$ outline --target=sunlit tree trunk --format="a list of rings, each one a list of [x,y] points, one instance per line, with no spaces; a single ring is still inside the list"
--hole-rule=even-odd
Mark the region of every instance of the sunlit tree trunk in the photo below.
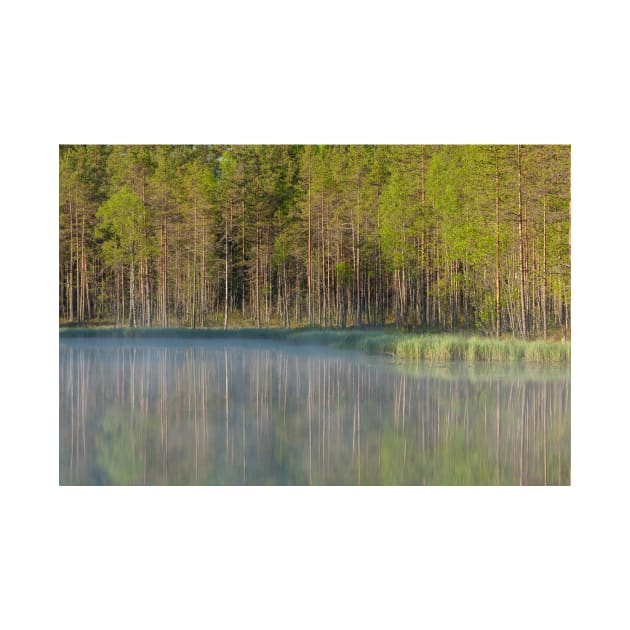
[[[518,229],[519,243],[520,265],[520,297],[521,319],[521,329],[523,338],[528,336],[528,326],[526,310],[526,268],[525,247],[524,218],[522,194],[521,153],[521,144],[517,145],[517,178],[518,200]]]
[[[362,325],[361,293],[360,288],[361,267],[360,262],[361,234],[360,229],[360,183],[357,187],[356,212],[356,267],[355,271],[356,281],[356,322],[358,326]]]
[[[229,300],[228,283],[229,278],[228,273],[228,221],[226,216],[225,221],[225,277],[224,310],[224,329],[227,329],[228,325],[228,302]]]
[[[197,288],[196,284],[197,276],[197,200],[195,197],[193,208],[193,255],[192,278],[192,329],[196,328],[197,318]]]
[[[313,307],[312,284],[312,216],[311,193],[311,159],[309,154],[308,179],[307,203],[308,207],[308,228],[307,251],[307,288],[308,298],[307,309],[309,326],[312,326],[313,322]]]
[[[241,257],[243,273],[241,291],[241,303],[242,319],[246,320],[246,286],[247,286],[245,274],[246,248],[246,221],[245,198],[245,186],[243,185],[241,189]]]
[[[205,322],[206,300],[206,247],[207,227],[205,218],[202,222],[202,243],[201,248],[202,255],[201,266],[200,291],[201,289],[200,300],[200,324],[203,329]]]
[[[495,148],[495,301],[496,305],[495,310],[496,325],[495,334],[498,339],[501,335],[501,294],[500,271],[500,208],[499,185],[499,149],[497,145]]]
[[[546,194],[543,198],[543,267],[542,290],[542,298],[541,296],[542,306],[543,332],[544,339],[547,339],[547,229]]]
[[[255,262],[255,309],[256,327],[260,328],[261,321],[260,294],[260,227],[259,222],[258,211],[257,209],[256,226],[256,240],[255,253],[256,257]]]
[[[129,297],[130,303],[129,307],[130,311],[130,327],[136,327],[136,317],[135,294],[135,263],[131,261],[130,267],[129,290]]]
[[[83,205],[82,210],[81,235],[81,287],[80,293],[81,297],[80,304],[80,320],[90,319],[89,304],[89,289],[88,284],[87,261],[85,246],[85,208]]]
[[[163,191],[162,198],[162,213],[160,231],[160,299],[161,321],[162,327],[166,328],[168,326],[167,293],[167,268],[168,258],[167,254],[168,250],[167,233],[167,216],[166,195]]]

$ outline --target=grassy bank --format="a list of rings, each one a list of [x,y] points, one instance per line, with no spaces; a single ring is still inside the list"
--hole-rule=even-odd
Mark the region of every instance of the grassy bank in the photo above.
[[[371,354],[386,354],[401,359],[421,361],[462,361],[555,363],[570,363],[570,342],[526,341],[509,338],[500,340],[472,335],[456,334],[411,334],[382,329],[246,329],[233,330],[173,328],[60,328],[60,338],[83,337],[219,339],[224,338],[277,340],[302,345],[314,344],[361,351]]]

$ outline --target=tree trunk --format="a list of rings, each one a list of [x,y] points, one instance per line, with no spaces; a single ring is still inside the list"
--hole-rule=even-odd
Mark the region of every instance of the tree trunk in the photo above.
[[[547,231],[546,208],[546,194],[543,198],[543,271],[542,294],[542,308],[543,330],[543,335],[544,339],[547,339],[547,261]]]
[[[526,310],[525,279],[525,261],[524,228],[522,194],[521,167],[521,144],[517,145],[517,177],[518,199],[518,225],[519,243],[520,265],[520,294],[521,324],[522,336],[527,339],[528,333]]]
[[[74,256],[73,229],[73,207],[72,200],[69,200],[69,213],[70,241],[69,275],[68,292],[68,303],[69,320],[73,322],[74,316],[74,307],[73,284],[73,260]]]
[[[167,249],[168,245],[167,238],[167,216],[166,197],[163,192],[162,199],[162,215],[160,241],[161,252],[160,261],[160,272],[161,282],[160,291],[161,289],[160,301],[161,319],[162,327],[166,328],[168,324],[167,297]]]
[[[80,321],[84,321],[86,316],[86,308],[88,297],[87,274],[87,264],[85,252],[85,207],[82,207],[81,241],[80,252],[81,256],[80,265],[80,318],[79,316]]]
[[[130,266],[129,294],[130,300],[130,327],[136,327],[136,320],[135,297],[135,264],[133,261]]]
[[[228,289],[228,221],[226,216],[225,223],[225,292],[224,299],[225,297],[224,313],[224,329],[227,329],[228,325],[228,296],[229,298]]]
[[[309,161],[308,184],[308,231],[307,254],[307,278],[308,306],[307,304],[308,320],[309,326],[313,326],[313,311],[312,288],[312,256],[311,252],[312,246],[312,223],[311,192],[311,171],[310,158]]]
[[[260,231],[258,218],[257,216],[256,227],[256,245],[255,276],[255,307],[256,327],[260,328],[260,278]]]
[[[197,302],[196,298],[197,290],[196,284],[197,268],[197,201],[195,198],[193,214],[194,212],[193,225],[193,254],[192,277],[192,329],[196,328],[197,314],[196,310]]]
[[[205,326],[206,295],[206,228],[207,228],[205,219],[202,224],[202,252],[201,271],[200,288],[201,292],[200,299],[200,324],[202,328]]]
[[[246,281],[245,263],[246,259],[246,222],[245,199],[245,189],[243,185],[241,192],[241,257],[242,267],[241,300],[242,319],[246,320],[246,293],[245,288],[247,284]]]
[[[362,324],[361,296],[360,294],[360,249],[361,245],[360,222],[360,185],[357,189],[356,213],[357,211],[356,222],[356,268],[355,272],[356,276],[356,324],[360,327]]]
[[[501,332],[501,295],[500,272],[500,221],[499,174],[499,151],[498,146],[495,149],[495,223],[496,227],[495,238],[495,299],[496,305],[495,309],[496,327],[495,333],[497,338],[500,338]]]

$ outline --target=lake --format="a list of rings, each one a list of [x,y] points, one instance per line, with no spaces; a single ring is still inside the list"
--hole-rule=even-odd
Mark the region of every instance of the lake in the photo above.
[[[570,485],[570,370],[568,366],[547,367],[519,365],[396,362],[389,358],[315,346],[299,346],[264,340],[224,339],[207,340],[78,338],[60,340],[59,483],[67,485]]]

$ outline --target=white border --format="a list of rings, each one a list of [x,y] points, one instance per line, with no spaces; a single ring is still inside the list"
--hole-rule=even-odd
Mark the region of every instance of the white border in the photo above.
[[[2,51],[6,69],[3,122],[10,142],[2,148],[4,181],[2,270],[8,411],[3,420],[4,535],[6,588],[2,627],[128,628],[149,627],[289,628],[374,627],[493,628],[622,627],[628,618],[615,568],[624,566],[628,520],[616,488],[624,479],[627,414],[620,397],[626,383],[619,357],[625,355],[625,260],[628,195],[618,184],[627,182],[627,99],[622,91],[628,47],[616,3],[600,2],[596,7],[557,2],[503,3],[321,2],[133,3],[116,1],[94,7],[76,2],[16,4],[4,9]],[[57,144],[85,142],[353,142],[458,143],[519,141],[573,144],[573,487],[560,489],[412,488],[223,489],[59,488],[57,484]]]

